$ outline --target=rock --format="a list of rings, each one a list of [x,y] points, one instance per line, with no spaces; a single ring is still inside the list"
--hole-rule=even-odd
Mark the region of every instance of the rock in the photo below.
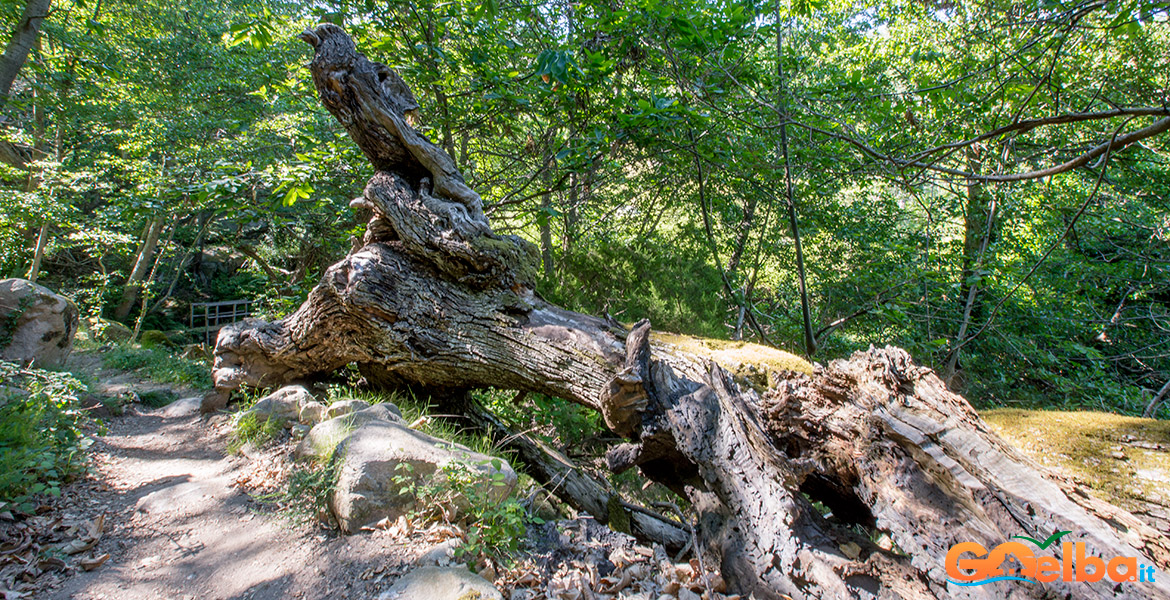
[[[361,400],[350,399],[348,400],[342,400],[334,403],[329,406],[326,413],[326,418],[333,418],[361,410],[371,407],[368,403]]]
[[[314,401],[303,404],[300,408],[299,415],[299,420],[301,424],[312,426],[325,420],[326,418],[327,407],[321,402]]]
[[[140,334],[139,342],[143,348],[151,348],[169,346],[170,341],[165,333],[159,330],[145,330]]]
[[[337,481],[328,503],[342,531],[351,533],[385,518],[393,520],[415,508],[415,495],[399,493],[402,485],[394,480],[401,475],[410,478],[416,486],[439,484],[445,479],[444,468],[466,468],[472,476],[471,489],[490,502],[500,502],[509,495],[517,482],[517,474],[506,461],[475,452],[467,448],[411,429],[402,424],[378,419],[358,427],[337,446],[333,459],[337,467]],[[466,509],[467,499],[457,487],[448,507],[455,514]],[[400,468],[405,463],[409,468]]]
[[[501,594],[490,582],[462,567],[419,567],[403,576],[390,589],[378,596],[378,600],[504,600]]]
[[[216,388],[210,391],[204,396],[201,403],[200,412],[205,414],[214,413],[222,410],[226,408],[230,400],[230,393],[224,390]]]
[[[98,317],[90,317],[86,322],[89,330],[95,341],[107,341],[117,343],[124,343],[130,340],[132,336],[132,330],[126,326],[119,322],[105,319]]]
[[[433,546],[417,558],[414,563],[418,566],[445,566],[450,565],[454,557],[455,551],[462,543],[462,540],[458,538],[452,538]]]
[[[313,396],[304,386],[296,385],[289,385],[281,388],[257,401],[247,412],[256,416],[260,421],[277,420],[281,421],[283,426],[287,428],[298,422],[301,406],[315,401]]]
[[[291,439],[296,440],[301,440],[308,434],[311,428],[307,425],[299,424],[291,426],[290,435]]]
[[[328,459],[337,445],[359,427],[367,423],[378,421],[401,422],[401,416],[396,406],[388,403],[380,403],[369,408],[324,421],[314,426],[308,435],[295,450],[295,458],[302,459],[311,457],[319,460]]]
[[[156,413],[166,418],[175,418],[191,416],[197,414],[200,409],[202,398],[198,396],[193,396],[179,399],[159,409]]]
[[[136,511],[152,514],[174,513],[181,515],[194,515],[216,508],[218,502],[239,494],[226,479],[215,478],[206,480],[190,481],[173,484],[143,496],[136,502]]]
[[[78,309],[72,301],[43,287],[22,279],[5,279],[0,282],[0,359],[23,364],[31,363],[36,367],[57,367],[63,365],[72,348],[73,339],[78,327]]]

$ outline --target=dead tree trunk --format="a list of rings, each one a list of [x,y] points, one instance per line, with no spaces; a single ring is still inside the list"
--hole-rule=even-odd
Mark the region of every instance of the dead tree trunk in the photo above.
[[[609,466],[618,471],[634,467],[689,499],[699,515],[695,533],[704,564],[719,567],[732,589],[762,598],[1152,598],[1170,595],[1164,576],[1157,582],[1002,582],[966,587],[948,581],[946,562],[951,545],[972,541],[990,549],[1018,534],[1040,539],[1064,530],[1096,556],[1131,556],[1164,572],[1170,565],[1170,541],[1122,510],[1090,498],[1080,486],[1052,477],[993,434],[965,401],[899,349],[872,350],[816,368],[812,374],[775,373],[765,390],[734,379],[718,365],[652,342],[648,321],[626,331],[597,318],[566,311],[541,300],[531,291],[540,260],[535,247],[517,237],[494,234],[482,212],[480,198],[466,186],[448,155],[409,126],[404,116],[418,107],[399,74],[358,54],[351,39],[338,27],[325,24],[301,36],[316,49],[310,68],[323,103],[338,118],[378,171],[352,206],[371,213],[363,246],[329,269],[297,313],[275,324],[253,321],[223,329],[218,340],[214,376],[217,387],[204,409],[217,409],[240,384],[273,385],[323,374],[353,362],[373,381],[443,388],[500,387],[551,394],[601,411],[609,428],[630,441],[608,452]],[[1072,561],[1070,545],[1035,552]]]

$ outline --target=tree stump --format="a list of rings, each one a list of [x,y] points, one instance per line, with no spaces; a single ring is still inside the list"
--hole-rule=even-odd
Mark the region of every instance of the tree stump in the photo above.
[[[537,392],[573,401],[600,412],[611,430],[629,439],[606,456],[613,471],[634,468],[690,500],[699,517],[693,533],[702,563],[720,569],[731,590],[761,598],[1169,598],[1170,541],[1123,510],[1091,498],[1082,487],[1049,474],[992,433],[965,400],[949,391],[936,375],[896,348],[873,349],[816,368],[812,374],[775,373],[764,390],[738,381],[717,365],[652,342],[645,320],[629,331],[601,319],[564,310],[542,300],[532,291],[540,256],[530,242],[492,232],[478,195],[467,186],[450,156],[410,126],[418,104],[396,71],[362,56],[343,29],[326,23],[300,36],[316,50],[310,67],[323,104],[346,129],[377,170],[353,207],[371,215],[362,246],[330,268],[299,310],[276,324],[252,321],[224,328],[218,339],[214,369],[215,389],[204,409],[219,408],[239,385],[272,386],[325,374],[353,362],[372,383],[458,389],[493,387]],[[1077,550],[1097,557],[1126,556],[1160,571],[1157,582],[1000,581],[965,587],[947,571],[948,552],[957,543],[974,542],[989,550],[1020,535],[1043,541],[1059,531],[1072,532],[1045,549],[1025,541],[1013,554],[1027,563],[1029,553],[1071,563]]]

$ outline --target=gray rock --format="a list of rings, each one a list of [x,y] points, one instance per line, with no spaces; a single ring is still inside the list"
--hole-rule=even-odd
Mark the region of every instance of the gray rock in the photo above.
[[[322,402],[313,401],[301,405],[299,413],[299,419],[301,424],[312,426],[326,419],[327,408]]]
[[[403,576],[390,589],[378,596],[378,600],[503,600],[501,593],[490,582],[462,567],[419,567]]]
[[[295,440],[299,440],[304,438],[308,434],[310,430],[310,426],[301,424],[297,424],[292,426],[290,431],[291,439]]]
[[[79,319],[78,309],[72,301],[43,287],[22,279],[5,279],[0,282],[0,345],[0,359],[23,364],[31,363],[36,367],[57,367],[63,365],[71,350]]]
[[[401,416],[397,408],[391,404],[381,403],[369,408],[331,419],[325,420],[314,426],[295,451],[294,456],[299,459],[310,458],[321,460],[329,458],[338,444],[359,427],[367,423],[377,421],[400,422]]]
[[[261,421],[272,420],[280,420],[285,428],[289,427],[298,422],[301,406],[315,401],[312,395],[305,387],[298,385],[290,385],[281,388],[256,402],[247,412],[254,415]]]
[[[198,414],[202,399],[200,396],[193,396],[177,400],[159,409],[156,413],[166,418],[174,418],[192,416]]]
[[[342,400],[334,403],[329,406],[326,412],[326,418],[333,418],[365,409],[371,407],[368,403],[361,400],[350,399],[348,400]]]
[[[414,563],[418,566],[449,566],[453,560],[455,553],[455,549],[462,545],[462,540],[458,538],[453,538],[433,546],[417,558]]]
[[[153,492],[142,497],[136,502],[136,510],[150,514],[174,513],[186,515],[198,514],[214,508],[223,500],[239,494],[236,490],[230,486],[228,480],[221,478],[215,478],[207,480],[189,481],[174,484]]]
[[[509,495],[517,483],[517,475],[507,462],[431,436],[390,421],[377,420],[358,427],[337,446],[333,459],[338,468],[337,482],[329,500],[330,509],[344,532],[351,533],[386,518],[394,520],[415,508],[415,495],[399,493],[402,485],[394,479],[403,476],[407,477],[417,486],[440,484],[445,480],[444,468],[466,468],[473,477],[472,490],[494,502],[500,502]],[[447,507],[453,516],[466,509],[468,500],[456,492]],[[405,463],[409,468],[400,468]]]

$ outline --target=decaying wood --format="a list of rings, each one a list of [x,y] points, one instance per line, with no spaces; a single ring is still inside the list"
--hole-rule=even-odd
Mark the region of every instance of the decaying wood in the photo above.
[[[1163,573],[1170,567],[1170,542],[1126,512],[1093,499],[1078,486],[1053,477],[990,432],[970,406],[900,349],[872,350],[816,368],[814,374],[775,373],[766,391],[740,384],[719,366],[654,344],[645,321],[628,332],[601,319],[563,310],[542,300],[531,289],[540,257],[530,243],[492,232],[477,196],[466,186],[448,155],[412,128],[409,118],[418,105],[396,72],[361,56],[341,28],[325,24],[302,36],[316,51],[310,67],[321,98],[378,170],[354,206],[372,213],[362,246],[331,268],[297,312],[276,324],[253,321],[223,329],[218,340],[214,376],[217,388],[204,407],[217,409],[239,385],[272,385],[325,374],[353,362],[371,382],[457,389],[492,387],[532,391],[567,399],[601,412],[609,426],[629,440],[606,455],[614,471],[634,468],[688,499],[699,517],[694,533],[703,563],[718,566],[731,589],[764,598],[1170,598],[1165,576],[1155,583],[997,583],[961,588],[947,581],[944,558],[951,545],[972,540],[991,548],[1017,534],[1040,539],[1067,529],[1094,554],[1134,556]],[[608,513],[609,497],[589,490],[590,482],[534,445],[527,458],[553,478],[587,490],[572,501],[589,512]],[[470,411],[487,426],[491,415]],[[1062,558],[1061,547],[1045,551]]]
[[[685,549],[692,541],[692,532],[689,527],[676,521],[623,500],[619,494],[578,467],[564,455],[529,435],[511,431],[493,415],[480,406],[469,404],[461,407],[461,411],[476,428],[490,434],[504,450],[512,452],[524,463],[526,473],[539,483],[565,501],[575,510],[592,515],[599,522],[631,535],[644,542],[661,544],[673,554]]]

